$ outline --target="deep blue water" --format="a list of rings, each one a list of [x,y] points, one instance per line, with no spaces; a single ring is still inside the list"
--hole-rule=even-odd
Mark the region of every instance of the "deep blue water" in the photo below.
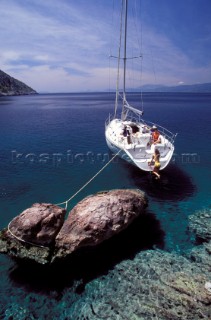
[[[46,202],[57,203],[66,200],[91,178],[111,157],[104,139],[104,123],[109,113],[113,111],[114,94],[91,93],[87,94],[56,94],[16,97],[0,97],[0,229],[5,228],[12,218],[36,202]],[[122,160],[117,159],[111,164],[86,188],[69,204],[69,209],[87,195],[103,190],[118,188],[139,188],[146,192],[149,199],[149,229],[153,225],[159,226],[160,233],[152,228],[152,236],[149,242],[149,247],[154,244],[166,250],[181,252],[192,246],[191,237],[187,229],[187,217],[196,211],[205,208],[211,207],[211,189],[210,185],[211,173],[210,167],[211,161],[211,128],[210,124],[211,114],[211,94],[153,93],[146,93],[144,97],[145,119],[161,125],[178,134],[175,145],[175,153],[170,166],[162,173],[161,182],[152,181],[150,174],[142,172]],[[2,310],[0,314],[0,318],[6,319],[5,312],[7,303],[7,308],[19,301],[29,293],[33,293],[37,303],[43,294],[47,294],[51,300],[52,290],[56,290],[49,281],[45,285],[45,290],[29,280],[20,267],[16,271],[16,264],[7,257],[0,256],[0,268],[1,276],[0,291],[3,295]],[[92,278],[96,277],[104,263],[107,269],[120,260],[128,257],[137,250],[141,250],[143,244],[137,245],[138,238],[144,241],[141,226],[140,230],[136,228],[136,237],[130,242],[127,237],[132,235],[126,233],[121,240],[124,244],[129,243],[126,250],[122,253],[118,244],[113,249],[110,260],[104,261],[103,256],[92,274],[86,275],[86,270],[81,270],[83,277]],[[140,98],[139,94],[131,94],[128,100],[135,106],[139,105]],[[108,243],[107,252],[112,249]],[[77,279],[81,280],[79,272]],[[12,301],[11,295],[15,296]]]

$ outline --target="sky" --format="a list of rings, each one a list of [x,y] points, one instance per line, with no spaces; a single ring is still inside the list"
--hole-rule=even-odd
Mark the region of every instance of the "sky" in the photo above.
[[[108,57],[112,55],[116,56],[118,52],[121,0],[0,0],[0,69],[30,86],[38,92],[76,92],[105,91],[116,88],[116,75],[117,59]],[[190,84],[211,82],[211,0],[129,0],[128,25],[128,57],[137,56],[143,56],[139,59],[128,59],[127,64],[128,87],[151,84],[175,86],[181,84]]]

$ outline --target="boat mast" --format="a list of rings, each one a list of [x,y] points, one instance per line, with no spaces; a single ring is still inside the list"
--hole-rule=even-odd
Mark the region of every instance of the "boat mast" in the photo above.
[[[121,10],[121,14],[120,31],[119,45],[118,54],[118,63],[117,74],[116,91],[115,108],[114,118],[116,118],[117,110],[118,106],[119,94],[119,83],[120,71],[120,67],[121,51],[122,35],[122,27],[123,25],[122,20],[123,20],[124,0],[122,0]]]
[[[124,65],[123,84],[123,99],[122,116],[122,120],[124,117],[124,108],[126,100],[126,71],[127,49],[127,14],[128,4],[128,0],[125,0],[125,13],[124,30],[124,55],[123,59]]]

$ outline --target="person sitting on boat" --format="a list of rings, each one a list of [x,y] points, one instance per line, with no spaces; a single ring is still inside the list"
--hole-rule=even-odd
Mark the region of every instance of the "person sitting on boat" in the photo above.
[[[145,133],[149,133],[150,131],[150,127],[149,127],[145,125],[143,126],[142,127],[142,133],[144,134]]]
[[[155,149],[154,153],[150,162],[148,162],[149,167],[150,166],[154,166],[153,171],[152,169],[152,173],[156,176],[156,179],[160,179],[160,175],[159,172],[161,164],[160,163],[160,153],[158,149]]]
[[[152,128],[152,132],[150,140],[148,144],[149,145],[151,146],[153,144],[155,145],[162,142],[161,141],[160,133],[157,128],[158,127],[154,126]]]
[[[127,137],[127,126],[125,124],[123,131],[123,136],[126,137]]]
[[[157,128],[158,127],[154,127],[154,131],[152,133],[152,138],[153,144],[157,144],[162,142],[161,141],[160,133]]]
[[[132,129],[130,126],[126,125],[125,124],[123,131],[123,136],[127,138],[127,143],[130,144],[132,143],[131,139]]]

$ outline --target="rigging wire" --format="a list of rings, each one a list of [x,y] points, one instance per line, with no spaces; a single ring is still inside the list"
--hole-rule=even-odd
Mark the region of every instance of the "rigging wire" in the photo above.
[[[142,79],[143,69],[142,62],[143,58],[142,51],[142,19],[141,20],[141,28],[137,28],[139,24],[140,23],[138,17],[138,12],[142,12],[141,11],[137,4],[137,0],[134,0],[135,5],[132,6],[131,11],[132,11],[134,27],[136,35],[136,40],[135,44],[138,45],[138,53],[135,57],[133,53],[131,57],[124,57],[126,58],[121,57],[122,44],[123,28],[123,20],[124,10],[124,6],[128,3],[124,0],[122,0],[121,3],[120,26],[120,31],[118,51],[118,55],[116,56],[113,55],[110,48],[110,58],[117,58],[118,60],[117,68],[116,87],[116,93],[114,113],[114,118],[116,117],[118,106],[119,101],[118,96],[119,98],[120,82],[120,75],[122,71],[121,68],[121,60],[124,60],[124,63],[126,63],[126,60],[141,59],[141,63],[138,66],[139,71],[140,69],[139,76],[136,80],[134,76],[133,77],[132,74],[136,75],[135,74],[137,70],[136,66],[137,64],[133,61],[131,62],[132,66],[132,71],[133,71],[131,75],[131,76],[127,77],[127,81],[131,78],[133,80],[132,85],[132,87],[135,87],[135,82],[137,81],[139,85],[138,84],[140,96],[140,103],[142,112],[143,114],[144,108],[143,98],[142,85]],[[112,17],[112,22],[114,22],[114,11]],[[130,75],[130,70],[128,67],[127,71]],[[113,0],[113,11],[114,9],[114,1],[116,0]],[[109,71],[110,73],[110,64],[109,66]],[[140,29],[141,32],[139,32],[139,29]],[[111,73],[108,75],[111,76]],[[124,109],[124,104],[123,107]]]
[[[155,68],[155,65],[153,57],[152,50],[150,50],[151,59],[152,63],[152,67],[155,81],[156,85],[157,84],[157,80]]]
[[[108,78],[109,84],[108,84],[109,86],[109,93],[111,93],[111,60],[112,54],[113,42],[112,32],[110,32],[109,50],[108,62],[109,74],[109,80]],[[113,0],[112,13],[111,23],[110,28],[112,31],[114,24],[114,1],[116,0]]]
[[[140,56],[141,60],[140,67],[140,91],[141,99],[140,97],[141,107],[142,113],[144,113],[144,109],[143,92],[142,86],[143,84],[143,34],[142,13],[142,0],[139,0],[139,6],[140,4],[139,11],[137,5],[137,0],[135,0],[135,9],[136,17],[134,17],[134,21],[137,34],[137,41],[139,48]],[[137,13],[140,12],[139,25],[140,23],[140,33],[137,31],[139,30],[138,25],[138,20]],[[140,34],[140,37],[139,35]]]
[[[134,22],[137,35],[137,43],[139,47],[139,50],[141,56],[142,54],[142,1],[140,0],[139,5],[140,3],[140,9],[138,9],[137,4],[137,0],[135,0],[135,10],[133,12],[134,18]],[[138,21],[139,19],[140,29],[140,37],[139,34]],[[137,13],[140,12],[140,18],[138,19]]]
[[[131,41],[130,46],[131,53],[130,51],[131,58],[127,56],[127,60],[132,60],[130,63],[130,68],[128,68],[129,77],[127,77],[127,80],[129,80],[131,89],[133,88],[133,92],[135,88],[139,93],[140,95],[139,105],[143,115],[144,109],[143,94],[142,89],[143,71],[143,67],[142,38],[142,10],[140,1],[134,0],[132,6],[130,6],[130,12],[131,10],[133,28],[130,28],[130,30],[133,30],[133,36],[129,37],[129,39],[133,39],[135,36],[135,40]],[[141,60],[134,61],[136,58],[140,59]],[[137,72],[138,71],[139,71],[137,77],[136,78]]]
[[[116,0],[113,0],[112,16],[111,23],[111,30],[112,30],[114,23],[114,1]],[[112,50],[113,44],[112,38],[113,40],[112,35],[112,33],[110,33],[110,49],[109,58],[112,54]]]
[[[118,53],[118,61],[117,72],[116,89],[115,107],[114,112],[114,119],[116,116],[118,105],[119,88],[120,71],[120,61],[121,51],[122,35],[123,19],[123,0],[122,1],[121,13],[120,30],[119,44]]]

